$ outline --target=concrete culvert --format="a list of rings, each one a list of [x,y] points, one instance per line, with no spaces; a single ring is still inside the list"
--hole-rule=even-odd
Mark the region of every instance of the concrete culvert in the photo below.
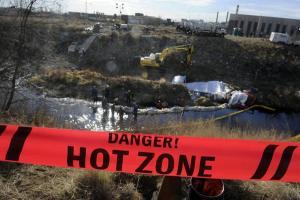
[[[192,178],[191,181],[190,185],[189,192],[188,200],[223,200],[224,198],[224,184],[222,180],[216,179],[208,179]]]

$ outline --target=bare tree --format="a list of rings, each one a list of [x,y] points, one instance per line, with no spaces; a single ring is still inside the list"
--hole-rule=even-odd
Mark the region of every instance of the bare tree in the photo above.
[[[39,0],[31,0],[27,1],[23,0],[20,0],[15,2],[17,6],[19,9],[19,17],[20,17],[18,37],[16,45],[16,57],[15,64],[12,70],[12,76],[10,80],[10,85],[9,89],[7,93],[7,99],[4,100],[4,105],[3,110],[7,112],[12,104],[16,89],[16,82],[18,78],[20,69],[24,63],[25,51],[26,33],[27,29],[27,25],[28,19],[32,11],[34,4]]]
[[[28,78],[33,68],[34,62],[36,61],[37,55],[43,55],[43,51],[39,42],[44,41],[45,35],[41,34],[41,26],[37,24],[37,17],[42,10],[41,8],[55,9],[57,5],[60,8],[62,0],[0,0],[0,5],[3,4],[6,8],[1,10],[0,29],[0,97],[0,111],[8,111],[12,105],[17,101],[20,101],[19,97],[21,97],[23,92],[21,91],[23,83],[27,83]],[[30,16],[31,14],[35,16],[35,20],[30,20]],[[40,10],[36,9],[40,7]],[[18,97],[15,97],[17,93]]]

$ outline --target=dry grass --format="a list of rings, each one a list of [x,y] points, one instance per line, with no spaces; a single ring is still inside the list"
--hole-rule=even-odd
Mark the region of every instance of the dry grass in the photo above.
[[[52,26],[59,27],[64,27],[67,29],[69,28],[75,30],[75,29],[79,30],[83,30],[84,28],[93,24],[95,23],[91,22],[81,19],[76,19],[68,18],[60,16],[45,18],[47,17],[42,17],[30,16],[29,19],[29,24],[33,25],[34,24],[42,25],[46,25],[49,27],[48,28]],[[17,18],[13,16],[14,17],[8,16],[0,16],[0,20],[3,22],[7,22],[16,21]]]
[[[279,133],[275,130],[254,130],[250,127],[242,128],[227,128],[216,123],[212,119],[207,121],[198,121],[186,123],[179,123],[166,125],[164,128],[156,124],[151,124],[150,121],[148,126],[143,127],[142,131],[144,132],[165,134],[178,135],[192,136],[199,137],[222,138],[246,139],[273,140],[285,140],[291,137],[288,133]]]
[[[0,199],[54,199],[69,199],[69,197],[72,197],[75,192],[75,180],[78,175],[74,170],[68,169],[60,169],[48,167],[44,167],[27,165],[23,165],[11,163],[1,163],[1,168],[0,175],[1,173],[0,181],[2,188],[0,192]]]
[[[299,142],[300,142],[300,134],[290,139],[290,141]]]
[[[229,199],[258,200],[299,200],[300,198],[300,185],[298,184],[285,183],[273,182],[251,182],[231,181],[226,181],[225,184],[225,199]]]
[[[282,48],[282,45],[275,44],[268,41],[268,39],[262,38],[256,38],[238,37],[229,35],[225,37],[227,38],[226,39],[239,43],[241,46],[248,47],[247,49],[249,49],[249,47],[260,47],[270,49],[278,48]]]
[[[116,177],[120,174],[114,174],[102,172],[101,173],[93,171],[91,172],[86,172],[82,174],[76,179],[77,188],[75,192],[78,199],[95,199],[108,200],[112,199],[119,200],[137,200],[142,199],[142,195],[138,191],[135,184],[132,182],[117,183],[117,179]]]
[[[149,185],[149,177],[147,177],[142,186],[138,185],[137,176],[118,174],[114,174],[103,172],[97,172],[93,171],[89,172],[75,169],[64,169],[26,165],[21,165],[10,163],[1,163],[0,178],[0,182],[2,189],[0,192],[0,199],[17,199],[21,200],[30,199],[55,199],[59,200],[68,199],[96,199],[107,200],[111,199],[120,200],[132,200],[149,199],[156,185],[156,177],[152,185]],[[273,200],[295,200],[300,199],[300,188],[299,184],[268,182],[253,182],[231,181],[225,181],[225,199],[231,199],[235,200],[239,199],[252,200],[268,199]],[[147,190],[148,194],[143,197],[141,193]]]
[[[113,174],[104,172],[86,171],[75,169],[64,169],[49,167],[16,164],[14,163],[0,163],[0,183],[2,187],[0,194],[0,199],[16,199],[20,200],[35,199],[43,199],[50,200],[54,199],[59,200],[69,199],[73,200],[82,199],[97,200],[95,199],[108,200],[136,200],[143,199],[142,195],[136,187],[135,183],[131,182],[118,183],[116,182],[118,174]]]

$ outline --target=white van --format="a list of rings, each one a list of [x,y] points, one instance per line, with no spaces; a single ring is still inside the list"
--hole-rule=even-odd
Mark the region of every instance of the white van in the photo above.
[[[272,32],[270,36],[270,41],[274,43],[279,43],[290,44],[290,36],[288,34],[284,33]]]
[[[129,25],[127,24],[121,24],[120,26],[120,30],[127,31],[129,30]]]

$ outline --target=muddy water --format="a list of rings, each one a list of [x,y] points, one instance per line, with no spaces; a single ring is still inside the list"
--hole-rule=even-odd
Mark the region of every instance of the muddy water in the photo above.
[[[289,132],[293,134],[300,134],[300,114],[292,113],[277,113],[273,114],[256,111],[249,111],[241,114],[218,121],[221,125],[231,128],[237,128],[249,130],[275,130],[279,132]],[[140,120],[144,123],[150,121],[154,124],[165,124],[171,122],[185,121],[183,122],[194,121],[204,119],[212,119],[226,115],[238,111],[231,109],[220,109],[222,110],[210,111],[209,112],[203,111],[190,111],[182,113],[175,113],[159,115],[150,115],[142,116]]]
[[[174,112],[162,114],[155,113],[149,114],[144,113],[138,115],[137,123],[135,122],[130,108],[123,108],[126,112],[121,116],[119,111],[120,107],[118,105],[113,111],[110,106],[104,109],[101,102],[96,103],[83,100],[68,98],[46,98],[42,96],[38,96],[31,92],[26,91],[26,95],[30,100],[25,103],[22,103],[23,111],[29,115],[38,110],[43,110],[45,114],[52,117],[59,122],[71,123],[75,128],[94,130],[131,130],[137,127],[149,126],[151,124],[162,127],[172,122],[176,123],[180,121],[184,122],[205,119],[210,119],[226,115],[236,111],[231,109],[220,109],[212,111],[196,111]],[[251,128],[252,130],[259,129],[263,129],[268,130],[272,129],[283,132],[286,131],[296,134],[300,132],[300,113],[279,113],[273,114],[256,111],[250,111],[219,121],[222,125],[233,128]],[[14,108],[20,111],[20,105]]]
[[[123,118],[117,110],[114,112],[111,107],[103,108],[102,102],[97,102],[97,103],[67,98],[62,99],[48,98],[47,106],[52,105],[47,110],[48,113],[55,118],[59,116],[59,121],[63,121],[75,125],[75,127],[87,129],[92,130],[116,130],[131,129],[133,121],[129,115],[125,113],[123,114]]]

